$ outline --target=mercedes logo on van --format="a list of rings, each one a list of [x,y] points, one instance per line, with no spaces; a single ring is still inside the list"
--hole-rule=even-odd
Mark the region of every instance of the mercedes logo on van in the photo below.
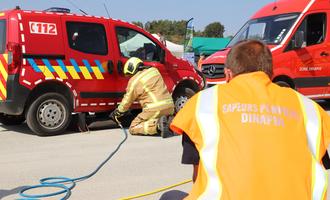
[[[208,74],[211,76],[215,75],[216,71],[216,66],[214,65],[212,65],[209,67]]]

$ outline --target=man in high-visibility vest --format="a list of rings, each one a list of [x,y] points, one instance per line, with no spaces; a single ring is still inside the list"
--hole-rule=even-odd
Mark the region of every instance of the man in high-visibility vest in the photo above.
[[[190,155],[198,158],[199,162],[195,163],[196,175],[192,189],[185,199],[190,200],[279,200],[326,200],[327,178],[327,173],[322,164],[321,160],[330,142],[330,116],[316,103],[292,89],[279,86],[271,82],[272,72],[272,55],[266,45],[259,41],[253,40],[246,40],[236,45],[230,50],[225,64],[226,68],[225,72],[228,83],[214,86],[199,93],[191,98],[175,117],[171,124],[171,129],[176,132],[187,135],[186,143],[190,140],[197,150],[197,155]],[[181,192],[181,194],[169,193],[160,199],[182,199],[185,193]]]
[[[132,76],[129,81],[127,86],[126,93],[117,109],[116,109],[111,113],[110,118],[119,117],[123,115],[130,107],[134,101],[138,101],[141,105],[143,110],[131,123],[128,131],[133,135],[154,135],[160,132],[162,137],[166,138],[174,134],[170,131],[169,132],[166,116],[171,116],[174,112],[174,105],[173,100],[161,75],[157,68],[144,66],[142,60],[133,56],[124,64],[124,74],[127,75]]]

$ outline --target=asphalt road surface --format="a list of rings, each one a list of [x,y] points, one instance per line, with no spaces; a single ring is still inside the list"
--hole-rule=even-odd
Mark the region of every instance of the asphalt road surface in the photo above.
[[[63,176],[74,178],[88,174],[92,171],[115,149],[117,145],[124,137],[122,130],[114,127],[114,125],[108,122],[98,122],[93,125],[95,128],[88,133],[67,133],[59,136],[47,137],[39,137],[34,135],[25,124],[18,126],[4,126],[0,125],[0,199],[9,200],[20,198],[17,194],[23,187],[38,184],[38,180],[45,177],[54,176]],[[82,182],[78,182],[71,195],[70,200],[104,200],[118,199],[147,192],[183,181],[191,178],[192,169],[191,166],[185,166],[180,164],[182,150],[181,145],[181,139],[179,136],[166,139],[159,137],[129,136],[127,141],[109,163],[106,164],[95,176]],[[174,188],[176,189],[189,192],[192,183]],[[161,193],[145,197],[138,199],[153,200],[159,199]],[[320,103],[328,110],[330,109],[324,101]],[[46,190],[35,190],[32,192],[43,193]],[[328,192],[328,199],[330,200],[330,196]],[[58,198],[47,198],[49,199],[60,199]]]
[[[18,199],[17,192],[24,187],[37,184],[40,178],[52,176],[63,176],[75,178],[88,174],[92,171],[114,150],[117,145],[124,137],[123,133],[121,129],[111,127],[105,121],[95,125],[102,130],[93,130],[89,133],[71,133],[58,136],[48,137],[39,137],[32,134],[25,124],[14,127],[0,126],[0,199]],[[70,199],[74,200],[117,199],[138,194],[147,192],[186,180],[191,178],[192,166],[184,166],[180,164],[180,156],[182,152],[181,144],[181,140],[179,136],[166,139],[159,137],[129,136],[128,139],[117,154],[93,177],[82,182],[78,182],[76,186],[73,190]],[[191,184],[187,184],[176,189],[189,191]],[[161,194],[150,196],[139,199],[159,199]],[[36,190],[39,194],[45,192]]]

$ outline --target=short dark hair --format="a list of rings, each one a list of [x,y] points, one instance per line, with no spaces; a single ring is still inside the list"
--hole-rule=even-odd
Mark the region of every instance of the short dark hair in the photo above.
[[[231,70],[234,77],[240,74],[258,71],[263,71],[271,78],[273,74],[273,70],[272,55],[269,49],[263,42],[256,40],[243,40],[232,47],[228,55],[226,60],[225,67]]]

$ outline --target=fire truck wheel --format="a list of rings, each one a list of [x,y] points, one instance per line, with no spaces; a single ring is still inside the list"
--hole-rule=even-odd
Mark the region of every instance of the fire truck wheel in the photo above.
[[[30,129],[38,135],[41,136],[48,136],[60,134],[65,132],[71,120],[71,111],[68,100],[62,95],[57,93],[46,93],[36,98],[30,106],[27,112],[26,117],[27,123]]]
[[[176,113],[183,108],[183,107],[190,97],[192,97],[195,93],[192,89],[188,88],[180,88],[173,96],[175,108],[175,111]]]
[[[280,86],[282,87],[286,87],[291,88],[291,85],[288,83],[284,81],[279,80],[281,81],[276,81],[275,83]]]
[[[2,123],[4,125],[17,125],[22,124],[25,120],[25,119],[24,115],[9,115],[2,113],[0,113],[0,123]]]

